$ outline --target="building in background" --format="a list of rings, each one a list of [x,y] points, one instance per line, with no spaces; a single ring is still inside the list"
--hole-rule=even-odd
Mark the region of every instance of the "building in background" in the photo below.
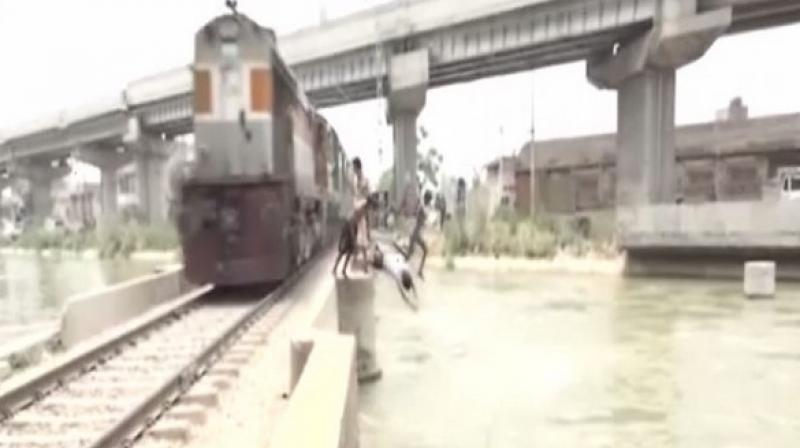
[[[485,181],[488,191],[488,209],[490,214],[494,213],[499,206],[510,206],[516,203],[516,174],[521,168],[520,159],[515,156],[503,156],[486,165],[485,170]]]
[[[677,127],[676,135],[675,199],[687,203],[715,201],[759,200],[778,195],[781,173],[800,166],[800,113],[749,118],[747,106],[737,97],[724,109],[718,112],[716,121]],[[603,134],[535,142],[524,144],[514,162],[502,157],[487,166],[487,182],[492,190],[511,201],[520,214],[539,213],[566,219],[581,217],[591,222],[592,233],[599,236],[613,235],[616,179],[615,168],[616,134]],[[514,174],[499,169],[499,165],[514,166]],[[492,201],[493,210],[498,201]]]

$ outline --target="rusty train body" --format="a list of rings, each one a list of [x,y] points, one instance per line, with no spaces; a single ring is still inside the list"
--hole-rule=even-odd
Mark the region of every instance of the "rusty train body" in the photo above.
[[[335,131],[311,105],[277,50],[275,34],[244,15],[234,12],[214,19],[198,31],[195,37],[195,57],[193,62],[195,158],[191,172],[182,184],[178,212],[178,225],[187,277],[191,282],[231,286],[275,282],[285,278],[331,238],[349,204],[348,161]]]

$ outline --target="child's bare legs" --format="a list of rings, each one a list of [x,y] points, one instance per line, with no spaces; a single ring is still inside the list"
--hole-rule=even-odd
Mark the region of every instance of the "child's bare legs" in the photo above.
[[[346,252],[339,252],[339,254],[337,256],[333,269],[333,275],[335,276],[337,272],[337,269],[341,260],[346,254]]]
[[[344,279],[348,278],[347,273],[348,264],[349,264],[352,254],[351,252],[347,252],[346,257],[345,255],[344,268],[343,266],[342,275]]]
[[[365,246],[362,246],[361,249],[364,264],[363,266],[363,270],[365,273],[368,272],[368,267],[369,263],[367,249]]]
[[[420,278],[424,278],[423,273],[425,263],[428,251],[427,245],[426,244],[423,239],[418,237],[417,242],[419,245],[422,251],[422,257],[420,265],[418,272],[418,274]]]

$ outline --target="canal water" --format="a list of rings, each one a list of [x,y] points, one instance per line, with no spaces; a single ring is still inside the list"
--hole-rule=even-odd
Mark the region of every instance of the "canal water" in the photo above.
[[[59,317],[64,302],[69,296],[125,280],[152,271],[159,263],[149,261],[80,259],[72,257],[46,258],[34,255],[0,255],[0,345],[17,337],[49,325]]]
[[[800,447],[800,287],[781,284],[777,299],[754,301],[743,299],[740,282],[628,279],[613,276],[431,271],[423,287],[420,312],[414,313],[397,297],[384,294],[377,306],[378,355],[384,374],[380,381],[361,387],[361,424],[363,447],[506,447]],[[393,285],[383,278],[379,283],[380,291],[392,291]]]

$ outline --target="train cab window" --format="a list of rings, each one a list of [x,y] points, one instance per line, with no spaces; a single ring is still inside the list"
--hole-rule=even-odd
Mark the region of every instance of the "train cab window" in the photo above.
[[[236,61],[239,57],[239,48],[236,42],[223,42],[220,48],[223,59],[227,62]]]

